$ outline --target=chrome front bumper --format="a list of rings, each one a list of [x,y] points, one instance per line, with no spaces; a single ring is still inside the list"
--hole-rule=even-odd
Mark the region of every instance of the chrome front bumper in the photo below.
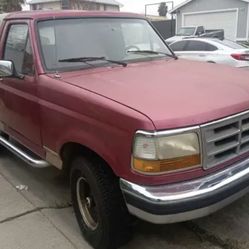
[[[158,186],[142,186],[120,179],[120,186],[124,196],[129,212],[134,215],[144,220],[157,224],[162,224],[180,222],[199,218],[210,214],[226,206],[249,192],[249,159],[244,160],[244,161],[237,163],[226,169],[217,173],[201,178],[189,181],[173,184]]]

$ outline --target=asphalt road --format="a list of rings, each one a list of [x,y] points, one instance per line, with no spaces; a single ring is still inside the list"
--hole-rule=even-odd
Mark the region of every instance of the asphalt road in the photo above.
[[[32,169],[7,151],[0,151],[0,249],[48,249],[52,248],[69,249],[74,248],[81,249],[91,249],[81,236],[79,229],[76,223],[70,203],[70,199],[67,181],[61,176],[60,172],[53,168],[41,169]],[[137,249],[141,248],[146,249],[249,249],[249,194],[232,205],[211,216],[198,220],[179,224],[159,226],[140,221],[137,224],[134,228],[134,238],[129,244],[121,249]],[[28,190],[17,190],[16,187],[22,185],[28,186]]]

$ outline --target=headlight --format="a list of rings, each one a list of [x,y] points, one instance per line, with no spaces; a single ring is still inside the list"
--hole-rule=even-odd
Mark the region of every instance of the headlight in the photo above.
[[[133,169],[137,171],[142,173],[153,174],[160,174],[174,171],[185,170],[188,168],[196,167],[201,165],[201,160],[200,145],[198,133],[193,131],[188,133],[169,135],[160,135],[160,133],[156,134],[137,133],[134,141],[132,163]]]

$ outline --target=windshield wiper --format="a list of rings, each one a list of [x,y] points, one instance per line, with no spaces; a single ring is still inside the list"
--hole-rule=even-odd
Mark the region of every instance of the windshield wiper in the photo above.
[[[177,59],[179,58],[177,56],[173,54],[169,54],[164,52],[149,50],[135,50],[137,51],[129,50],[131,51],[127,51],[127,53],[142,54],[148,54],[157,55],[161,55],[159,54],[165,55],[172,58]]]
[[[58,61],[61,62],[73,62],[71,63],[84,62],[82,63],[87,62],[100,61],[104,61],[120,65],[124,66],[122,67],[127,67],[127,63],[121,61],[111,60],[110,60],[105,57],[75,57],[77,58],[72,58],[62,59]]]

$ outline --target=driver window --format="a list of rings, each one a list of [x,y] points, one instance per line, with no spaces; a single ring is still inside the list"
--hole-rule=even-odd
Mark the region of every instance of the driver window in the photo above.
[[[26,24],[12,24],[9,29],[4,51],[4,60],[8,60],[13,62],[15,66],[17,72],[22,74],[29,75],[33,75],[34,73],[34,69],[33,56],[29,37],[28,32],[28,25]]]

